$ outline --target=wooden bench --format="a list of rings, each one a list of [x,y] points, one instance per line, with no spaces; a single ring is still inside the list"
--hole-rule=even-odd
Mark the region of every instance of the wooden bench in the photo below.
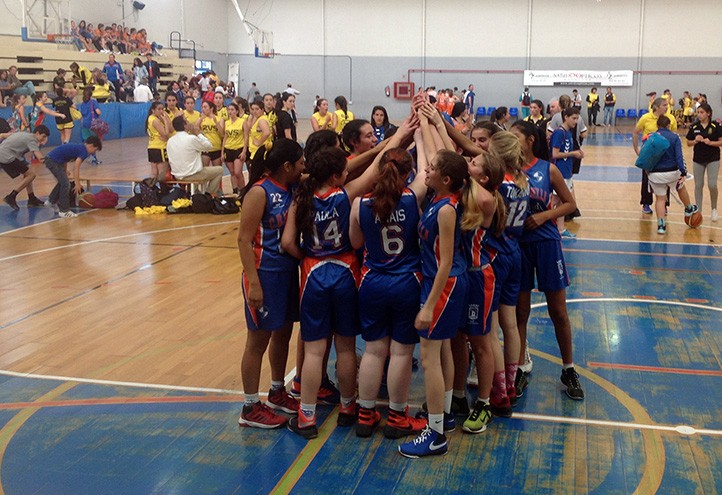
[[[90,191],[91,185],[122,183],[129,183],[131,188],[131,197],[135,192],[136,186],[145,179],[123,177],[81,176],[80,180],[83,184],[86,191]],[[185,189],[192,195],[199,192],[199,187],[203,181],[181,180],[172,180],[170,181],[165,181],[166,184],[171,185],[177,185]]]

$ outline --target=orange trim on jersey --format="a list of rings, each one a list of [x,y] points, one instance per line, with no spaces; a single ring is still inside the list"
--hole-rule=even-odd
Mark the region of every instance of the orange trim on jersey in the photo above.
[[[427,336],[428,339],[432,334],[434,329],[450,300],[450,297],[456,285],[457,277],[449,277],[439,298],[434,306],[432,319]]]
[[[259,328],[259,319],[255,308],[253,308],[248,304],[247,297],[248,292],[250,288],[250,282],[244,270],[242,275],[243,293],[244,297],[246,300],[246,304],[248,308],[251,315],[251,318],[256,328]]]
[[[342,266],[350,270],[355,282],[357,289],[360,284],[360,272],[359,261],[354,252],[350,251],[346,252],[321,258],[316,258],[308,256],[303,259],[301,263],[301,276],[300,299],[302,299],[308,277],[313,271],[326,264],[331,263]]]
[[[253,242],[253,247],[256,269],[260,268],[262,258],[263,246],[262,248],[263,234],[263,226],[260,222]]]
[[[472,261],[472,266],[477,267],[481,266],[481,253],[483,249],[482,243],[486,230],[482,228],[478,228],[474,234],[472,241],[471,247]]]
[[[491,264],[487,264],[482,269],[484,280],[484,289],[483,287],[484,295],[483,320],[483,325],[485,326],[488,318],[491,313],[491,308],[496,281],[493,268]]]
[[[539,159],[535,157],[534,159],[523,167],[523,170],[527,170],[534,166],[539,160]]]
[[[278,187],[286,191],[288,190],[288,187],[278,182],[271,177],[269,176],[267,176],[260,180],[259,182],[261,182],[265,180],[268,180],[269,181]]]
[[[319,199],[325,199],[337,193],[341,193],[342,189],[339,187],[332,187],[334,188],[329,188],[325,193],[321,194],[319,194],[315,193],[314,196]]]

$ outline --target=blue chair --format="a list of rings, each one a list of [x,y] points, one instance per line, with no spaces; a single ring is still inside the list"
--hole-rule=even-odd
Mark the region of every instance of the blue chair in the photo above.
[[[627,115],[626,114],[624,109],[617,109],[615,113],[616,114],[616,118],[623,118]]]
[[[476,113],[476,117],[478,120],[478,118],[486,116],[486,108],[482,106],[478,107]]]
[[[489,114],[490,118],[496,109],[496,107],[488,107],[487,110],[487,114],[488,116]]]
[[[648,113],[648,109],[640,109],[639,112],[639,117],[643,116],[644,114]]]
[[[509,109],[509,113],[510,117],[517,118],[518,118],[519,113],[519,109],[517,107],[513,107]]]
[[[637,113],[636,109],[629,109],[628,108],[626,117],[629,118],[637,118]]]

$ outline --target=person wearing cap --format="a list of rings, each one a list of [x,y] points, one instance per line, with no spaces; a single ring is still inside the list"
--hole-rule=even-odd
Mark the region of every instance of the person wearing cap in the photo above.
[[[148,78],[145,77],[141,79],[140,84],[134,89],[133,94],[133,98],[134,102],[149,102],[153,100],[153,94],[148,84]]]

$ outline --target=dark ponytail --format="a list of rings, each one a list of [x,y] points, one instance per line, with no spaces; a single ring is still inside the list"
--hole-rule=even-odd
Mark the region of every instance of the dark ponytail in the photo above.
[[[314,221],[314,207],[313,200],[315,191],[319,188],[334,175],[339,175],[343,173],[346,167],[346,154],[338,148],[325,147],[312,155],[310,160],[306,164],[307,179],[300,184],[296,192],[295,201],[297,205],[296,218],[298,230],[306,239],[312,235],[311,231]]]
[[[386,151],[382,157],[379,164],[379,175],[372,194],[373,202],[371,207],[375,216],[378,217],[383,225],[387,225],[391,214],[395,209],[400,199],[406,184],[406,178],[413,167],[413,161],[411,156],[405,148],[394,148]]]
[[[303,151],[300,145],[294,141],[285,138],[281,138],[274,141],[273,145],[269,151],[264,147],[260,148],[250,162],[248,182],[239,195],[239,199],[242,203],[244,198],[247,193],[265,174],[269,175],[273,175],[286,163],[295,163],[303,157]]]

